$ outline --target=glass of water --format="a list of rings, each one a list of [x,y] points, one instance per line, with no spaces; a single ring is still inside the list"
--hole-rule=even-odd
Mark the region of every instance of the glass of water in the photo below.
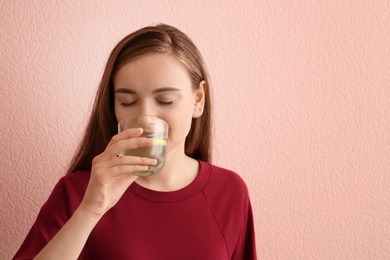
[[[145,157],[152,158],[157,160],[157,164],[149,167],[149,170],[142,172],[134,172],[133,174],[137,176],[149,176],[156,173],[163,167],[167,150],[168,124],[163,120],[157,117],[145,115],[136,115],[125,118],[118,123],[118,131],[119,133],[127,129],[132,128],[142,128],[143,132],[140,137],[151,138],[153,139],[153,144],[148,147],[141,147],[136,149],[126,150],[122,152],[119,156],[132,156]]]

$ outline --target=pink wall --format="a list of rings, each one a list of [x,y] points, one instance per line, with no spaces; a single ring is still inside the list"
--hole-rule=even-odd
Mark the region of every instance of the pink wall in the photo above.
[[[35,218],[38,211],[67,165],[86,121],[96,88],[108,53],[117,41],[130,32],[142,26],[163,22],[172,24],[187,32],[199,46],[208,64],[214,85],[215,119],[215,163],[237,171],[246,181],[252,197],[257,231],[258,253],[261,259],[390,259],[390,21],[390,9],[388,0],[364,1],[360,0],[332,1],[258,1],[254,0],[238,1],[134,1],[122,0],[110,5],[105,1],[1,1],[1,73],[1,102],[0,237],[0,259],[9,259],[14,254]]]

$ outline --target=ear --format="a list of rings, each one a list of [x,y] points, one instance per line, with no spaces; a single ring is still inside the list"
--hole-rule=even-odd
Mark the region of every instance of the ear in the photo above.
[[[192,116],[193,118],[197,118],[199,117],[203,114],[205,101],[205,93],[206,83],[203,79],[199,84],[199,86],[197,90],[195,91],[194,102],[193,114]]]

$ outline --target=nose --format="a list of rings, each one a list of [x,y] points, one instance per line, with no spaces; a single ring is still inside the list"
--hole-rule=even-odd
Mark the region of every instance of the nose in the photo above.
[[[149,115],[139,115],[137,118],[137,123],[138,125],[152,127],[154,124],[154,117],[153,117]]]
[[[143,100],[139,109],[138,114],[141,115],[156,116],[156,110],[153,105],[152,101],[148,100]]]
[[[161,119],[157,117],[141,115],[136,117],[136,121],[135,125],[137,125],[137,127],[142,127],[144,132],[143,135],[146,136],[150,135],[155,136],[162,136],[166,131],[167,133],[167,126],[166,122]]]

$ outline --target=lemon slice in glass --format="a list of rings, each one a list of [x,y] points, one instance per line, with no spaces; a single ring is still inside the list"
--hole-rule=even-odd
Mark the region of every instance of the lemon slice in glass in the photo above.
[[[167,140],[154,138],[153,143],[153,145],[156,145],[167,146]]]

